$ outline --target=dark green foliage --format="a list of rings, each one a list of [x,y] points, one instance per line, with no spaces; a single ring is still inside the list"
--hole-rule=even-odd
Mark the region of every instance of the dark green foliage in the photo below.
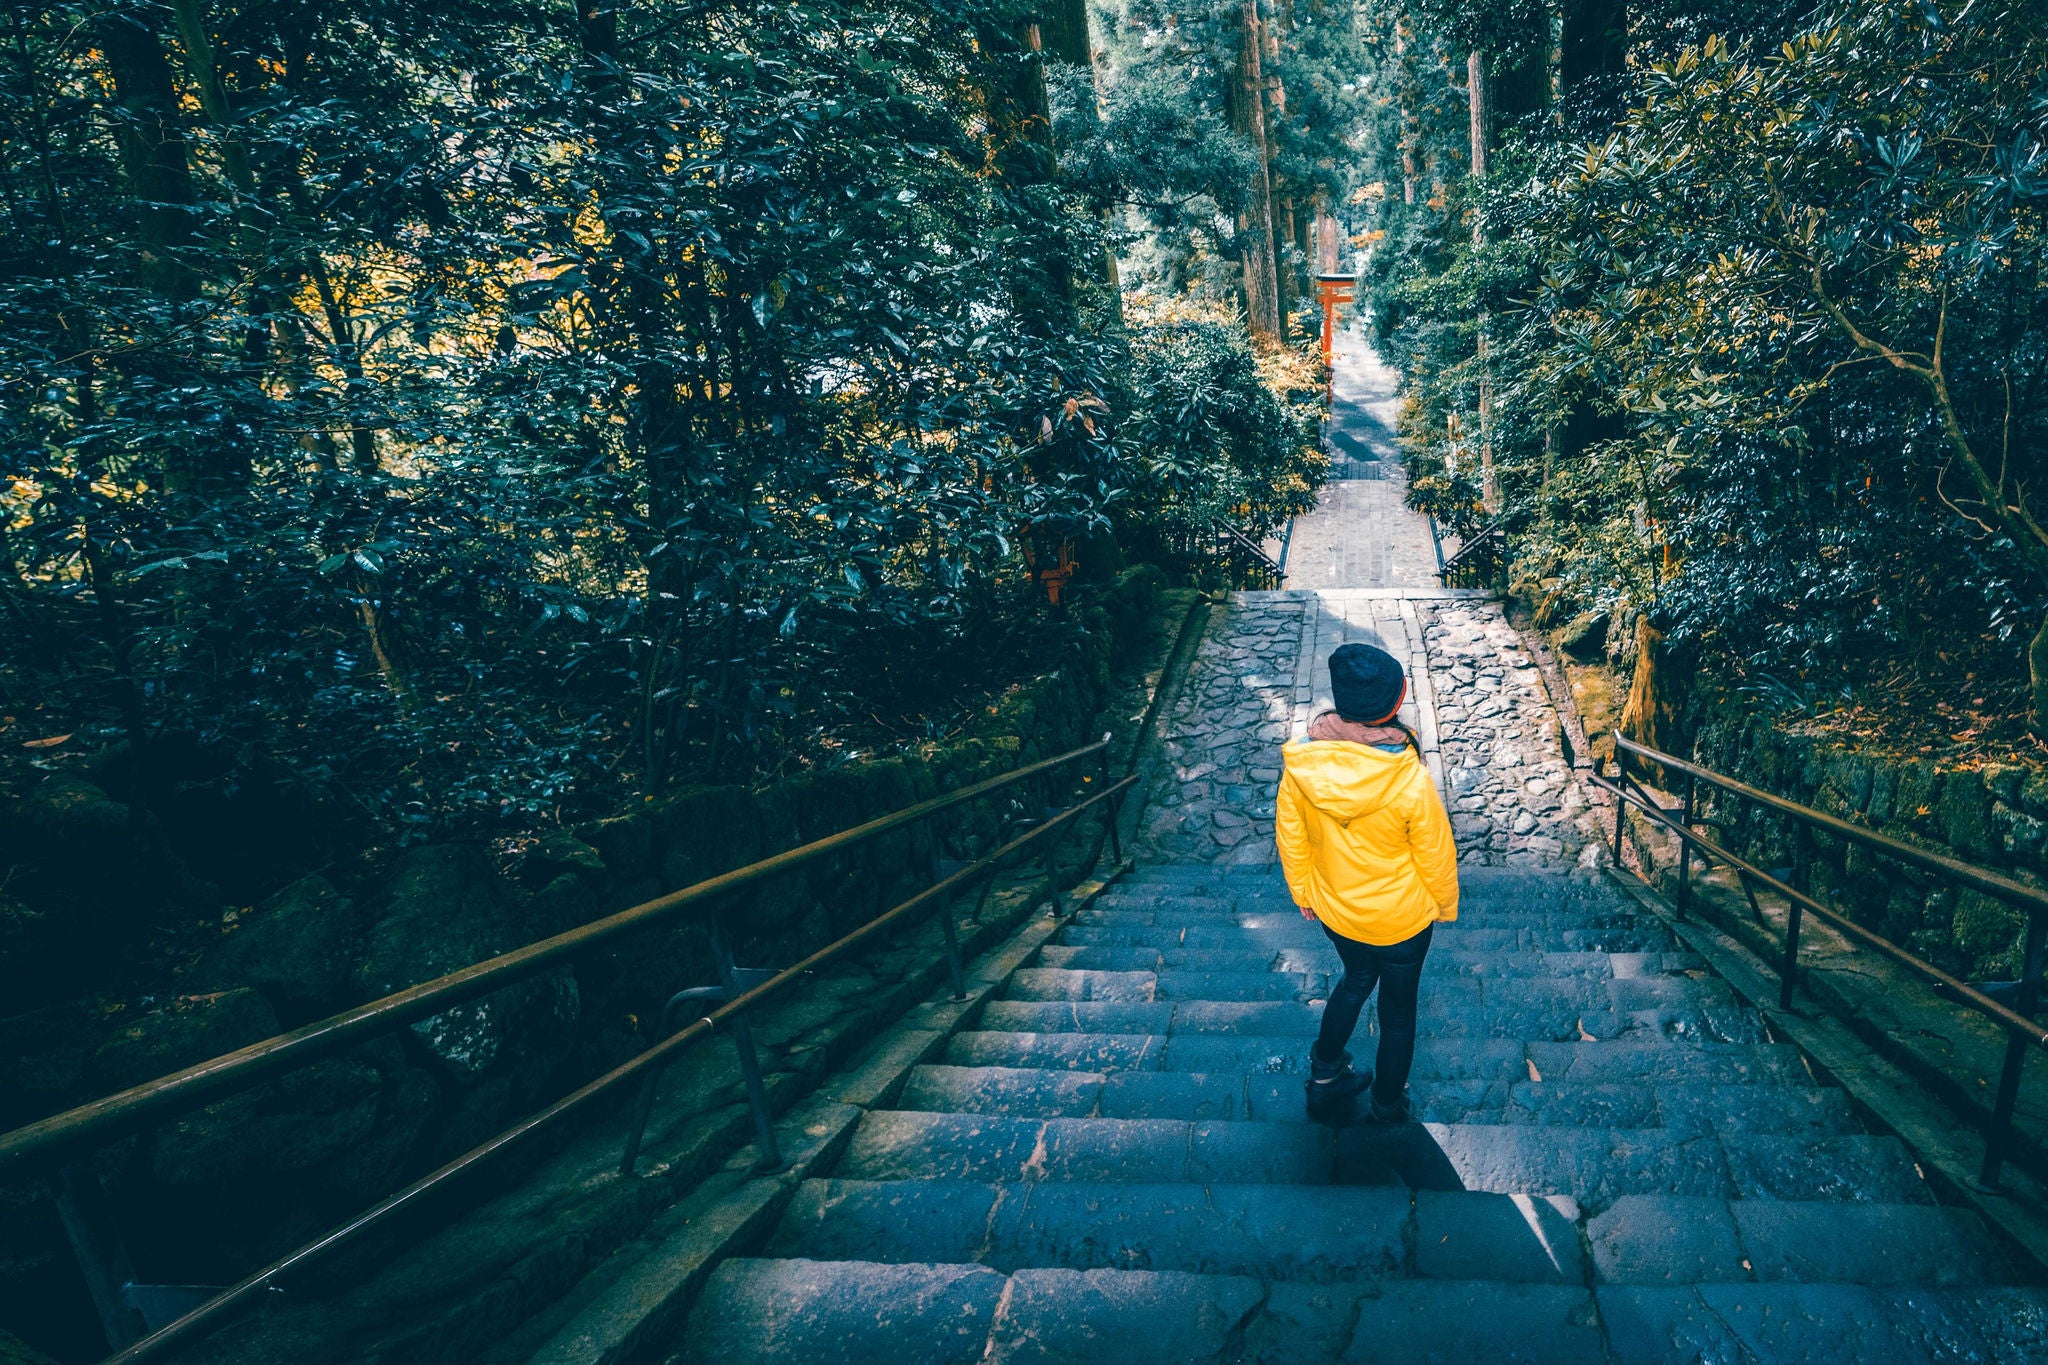
[[[1788,44],[1794,10],[1764,6],[1729,15],[1659,10],[1636,31],[1638,67],[1618,122],[1575,107],[1583,142],[1534,128],[1499,152],[1479,202],[1492,244],[1474,249],[1456,195],[1431,214],[1388,203],[1372,284],[1383,341],[1412,377],[1408,429],[1422,492],[1447,473],[1469,473],[1478,402],[1477,315],[1492,317],[1493,446],[1508,504],[1529,513],[1517,538],[1519,579],[1561,619],[1587,606],[1647,614],[1675,648],[1786,687],[1805,677],[1887,693],[1973,671],[1980,696],[2016,683],[2048,589],[2048,544],[2033,518],[2031,489],[2048,446],[2039,416],[2048,302],[2037,242],[2048,188],[2044,89],[2048,43],[2037,8],[1901,7],[1853,0],[1810,17]],[[1729,22],[1755,39],[1687,41]],[[2028,709],[2007,690],[1993,708]]]
[[[1128,433],[1135,447],[1147,452],[1132,480],[1132,513],[1123,538],[1137,546],[1153,538],[1163,551],[1207,534],[1220,517],[1259,537],[1312,506],[1325,463],[1316,443],[1321,394],[1311,391],[1288,401],[1265,384],[1239,327],[1203,317],[1166,317],[1137,324],[1132,337],[1132,381],[1140,414]]]
[[[888,4],[716,4],[683,23],[665,9],[382,4],[231,11],[133,2],[28,13],[3,84],[8,149],[0,413],[0,609],[10,620],[0,680],[19,735],[151,736],[171,725],[289,762],[340,787],[377,826],[549,817],[625,778],[651,789],[679,771],[742,773],[819,753],[816,737],[877,714],[895,728],[1030,671],[1034,614],[1016,557],[1020,537],[1099,533],[1123,483],[1115,414],[1082,423],[1073,406],[1124,392],[1122,340],[1069,280],[1102,251],[1097,223],[1066,190],[1003,171],[1007,145],[979,121],[987,94],[1030,68],[999,7],[937,14]]]

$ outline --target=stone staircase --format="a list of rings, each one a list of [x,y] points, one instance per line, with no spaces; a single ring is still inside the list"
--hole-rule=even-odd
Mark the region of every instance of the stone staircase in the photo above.
[[[2011,1361],[2048,1359],[2048,1295],[2027,1285],[1974,1215],[1941,1206],[1897,1140],[1863,1131],[1843,1092],[1822,1083],[1651,916],[1607,880],[1561,873],[1467,867],[1461,920],[1439,931],[1424,977],[1422,1032],[1411,1090],[1420,1123],[1394,1127],[1308,1123],[1301,1076],[1336,956],[1270,871],[1167,865],[1129,875],[1060,929],[938,1063],[916,1069],[893,1109],[869,1112],[830,1177],[803,1182],[758,1259],[730,1259],[711,1278],[675,1351],[683,1362],[1479,1361],[1498,1362]],[[1375,1041],[1370,1006],[1352,1050],[1369,1066]]]

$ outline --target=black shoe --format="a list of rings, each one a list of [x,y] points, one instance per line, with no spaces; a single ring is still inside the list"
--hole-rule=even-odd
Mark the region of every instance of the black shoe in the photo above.
[[[1411,1122],[1413,1117],[1408,1101],[1405,1095],[1391,1105],[1384,1105],[1375,1097],[1370,1104],[1368,1113],[1369,1121],[1376,1124],[1395,1125]]]
[[[1348,1105],[1369,1089],[1372,1083],[1372,1073],[1368,1071],[1362,1074],[1351,1068],[1351,1056],[1347,1051],[1335,1064],[1325,1064],[1311,1055],[1311,1073],[1305,1084],[1306,1101],[1311,1114],[1325,1114]]]

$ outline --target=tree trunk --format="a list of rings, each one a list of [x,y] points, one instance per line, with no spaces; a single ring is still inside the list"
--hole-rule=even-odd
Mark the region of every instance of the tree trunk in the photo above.
[[[1467,73],[1471,175],[1476,182],[1486,177],[1490,133],[1487,94],[1487,59],[1483,53],[1475,50],[1468,56]],[[1474,238],[1478,242],[1480,229],[1475,215]]]
[[[1055,59],[1092,69],[1092,46],[1086,0],[1046,0],[1040,18],[1040,32],[1044,50]]]
[[[983,93],[989,110],[990,165],[997,178],[1010,186],[1023,187],[1050,183],[1058,172],[1044,66],[1044,30],[1036,19],[1021,21],[1009,30],[984,31],[983,48],[1006,66]],[[1074,319],[1075,285],[1058,242],[1043,239],[1007,254],[1008,284],[1017,318],[1028,326],[1054,332],[1071,326]],[[1063,41],[1073,40],[1070,27]]]
[[[1286,91],[1279,76],[1281,36],[1291,24],[1291,5],[1282,0],[1274,23],[1261,23],[1264,105],[1262,112],[1265,156],[1268,168],[1268,207],[1274,246],[1277,315],[1281,334],[1286,335],[1299,290],[1294,267],[1279,248],[1293,243],[1295,235],[1292,189],[1285,180],[1274,178],[1270,168],[1280,160],[1279,134],[1286,120]]]
[[[1415,202],[1418,168],[1415,152],[1420,139],[1416,84],[1408,57],[1408,35],[1405,19],[1395,22],[1394,49],[1396,61],[1396,96],[1399,108],[1399,143],[1401,155],[1403,204],[1412,207]]]
[[[1561,86],[1568,92],[1585,81],[1620,74],[1626,67],[1628,12],[1624,0],[1564,0],[1559,65]]]
[[[1040,35],[1044,51],[1054,59],[1076,66],[1088,73],[1089,118],[1095,117],[1096,75],[1093,64],[1094,52],[1087,0],[1045,0],[1045,8],[1041,16]],[[1113,243],[1105,242],[1096,278],[1106,296],[1105,304],[1120,321],[1122,316],[1119,268]],[[1106,230],[1112,220],[1107,207],[1099,209],[1099,216]]]
[[[1638,615],[1635,628],[1635,647],[1636,659],[1629,692],[1616,727],[1637,743],[1671,752],[1673,743],[1670,708],[1661,677],[1660,654],[1662,635],[1651,627],[1647,615]]]
[[[171,297],[188,298],[197,293],[196,281],[179,256],[182,249],[193,245],[189,216],[177,207],[195,202],[173,72],[164,50],[160,10],[138,9],[106,14],[99,25],[100,44],[124,119],[115,129],[123,166],[133,195],[142,248],[136,276],[146,288]]]
[[[1471,172],[1474,189],[1472,209],[1472,242],[1476,249],[1485,246],[1485,229],[1478,192],[1486,176],[1490,139],[1487,62],[1484,54],[1475,50],[1468,58],[1468,98],[1470,117]],[[1490,369],[1490,317],[1482,304],[1478,318],[1477,355],[1479,370],[1478,407],[1482,502],[1489,514],[1500,510],[1491,437],[1493,433],[1493,387]]]
[[[1279,288],[1277,278],[1264,108],[1265,97],[1261,58],[1262,42],[1256,0],[1244,0],[1237,65],[1230,103],[1233,129],[1256,151],[1258,164],[1246,209],[1237,216],[1244,274],[1247,321],[1253,336],[1276,338],[1279,333]]]

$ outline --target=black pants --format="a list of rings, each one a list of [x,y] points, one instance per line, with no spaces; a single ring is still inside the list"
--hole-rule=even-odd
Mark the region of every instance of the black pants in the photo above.
[[[1362,1008],[1378,984],[1380,1033],[1373,1088],[1375,1101],[1390,1107],[1401,1100],[1412,1065],[1416,1038],[1420,975],[1434,926],[1400,943],[1378,947],[1346,938],[1323,926],[1342,959],[1345,972],[1328,999],[1315,1048],[1315,1057],[1327,1062],[1340,1058],[1355,1028]]]

